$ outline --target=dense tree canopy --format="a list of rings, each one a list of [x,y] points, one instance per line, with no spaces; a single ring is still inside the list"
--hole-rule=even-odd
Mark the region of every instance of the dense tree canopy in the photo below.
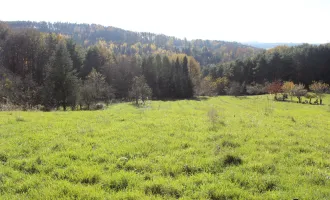
[[[113,27],[109,27],[93,24],[54,23],[44,22],[17,21],[15,22],[8,22],[9,26],[15,29],[20,29],[33,28],[45,33],[51,32],[72,37],[76,42],[86,47],[97,43],[101,39],[105,41],[111,48],[114,53],[119,54],[132,55],[136,54],[143,55],[147,55],[167,52],[178,53],[182,53],[193,57],[203,66],[214,64],[221,62],[226,62],[240,58],[247,58],[263,50],[234,42],[230,42],[209,40],[194,40],[190,41],[160,34],[156,34],[144,32],[141,33],[129,31]]]
[[[244,52],[248,47],[233,43],[197,40],[193,41],[182,40],[171,37],[146,33],[135,33],[119,29],[92,25],[83,25],[56,23],[12,22],[9,27],[6,23],[0,23],[0,101],[32,107],[40,104],[49,109],[61,107],[65,110],[69,105],[73,110],[79,105],[89,107],[99,101],[107,102],[114,97],[123,100],[131,99],[133,88],[136,94],[138,83],[143,82],[143,88],[150,88],[149,94],[155,99],[186,99],[198,95],[217,95],[228,94],[237,96],[243,94],[261,94],[267,92],[274,94],[283,93],[300,98],[306,94],[306,89],[313,91],[322,103],[322,96],[326,91],[330,82],[330,45],[304,45],[293,47],[282,46],[255,54],[255,48],[251,53]],[[239,54],[229,54],[221,56],[229,46],[241,49]],[[136,77],[144,77],[142,81],[137,81]],[[236,61],[225,62],[229,58]],[[310,100],[314,95],[307,94]],[[216,55],[220,55],[219,59],[214,59]],[[231,53],[238,50],[230,49]],[[102,36],[104,40],[97,40]]]
[[[247,59],[232,61],[234,62],[222,63],[213,67],[203,67],[203,76],[211,76],[214,80],[219,77],[226,77],[231,81],[236,81],[242,84],[260,83],[271,82],[278,80],[287,81],[292,81],[296,83],[302,83],[309,86],[314,81],[319,81],[321,80],[327,83],[330,83],[330,44],[318,45],[311,45],[306,44],[294,47],[287,47],[283,46],[274,48]]]

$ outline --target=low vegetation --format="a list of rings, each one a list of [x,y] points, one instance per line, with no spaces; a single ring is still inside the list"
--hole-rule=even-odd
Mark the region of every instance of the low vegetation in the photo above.
[[[329,121],[330,117],[329,106],[316,106],[308,104],[286,103],[274,101],[272,96],[264,95],[243,97],[213,97],[194,100],[166,101],[152,101],[138,107],[134,106],[130,103],[112,104],[103,110],[83,112],[63,111],[44,112],[36,111],[10,111],[0,112],[0,199],[277,199],[329,199],[330,195],[330,125]],[[330,95],[322,95],[323,103],[330,103]],[[303,96],[302,102],[311,100]]]

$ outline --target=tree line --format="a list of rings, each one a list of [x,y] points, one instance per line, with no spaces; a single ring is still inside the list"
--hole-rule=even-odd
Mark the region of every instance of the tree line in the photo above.
[[[310,85],[315,81],[322,81],[326,83],[330,83],[330,44],[316,45],[303,44],[303,45],[293,47],[281,46],[266,51],[247,59],[240,59],[226,63],[221,63],[213,67],[203,67],[202,71],[203,77],[202,83],[205,88],[205,91],[210,91],[216,94],[226,94],[225,88],[231,86],[240,90],[238,93],[243,94],[247,94],[247,86],[252,85],[270,83],[276,81],[292,81],[296,83],[304,84],[305,86]]]
[[[281,85],[286,81],[294,82],[295,88],[314,91],[310,86],[314,83],[326,84],[330,82],[330,45],[310,45],[306,44],[295,47],[279,47],[262,52],[252,57],[214,65],[202,65],[189,53],[166,51],[156,51],[147,53],[139,52],[130,53],[117,51],[113,44],[103,40],[98,40],[94,45],[86,46],[77,43],[72,37],[56,33],[43,33],[33,28],[21,29],[13,29],[5,23],[0,23],[0,101],[24,106],[28,108],[40,105],[47,109],[72,107],[72,109],[83,108],[90,109],[98,102],[108,103],[113,99],[143,101],[149,98],[160,99],[186,99],[198,95],[235,95],[273,93],[267,90],[268,86]]]
[[[41,104],[46,109],[51,109],[61,107],[65,110],[69,107],[73,109],[84,107],[88,109],[97,102],[109,102],[114,98],[127,100],[131,98],[145,99],[145,98],[168,99],[175,99],[190,98],[194,95],[200,76],[200,65],[193,57],[182,54],[170,53],[147,55],[142,56],[138,54],[128,55],[114,53],[108,44],[104,41],[100,41],[93,45],[86,48],[78,44],[71,38],[60,34],[50,33],[42,33],[34,29],[12,30],[3,22],[0,26],[0,97],[2,102],[8,102],[19,105],[23,105],[28,108]]]
[[[237,59],[247,58],[262,51],[261,49],[256,48],[235,42],[231,42],[210,40],[200,40],[200,39],[189,41],[186,39],[181,39],[174,37],[161,34],[156,34],[145,32],[133,32],[114,27],[107,27],[95,24],[85,24],[63,23],[59,22],[55,23],[45,22],[17,21],[8,22],[8,25],[14,29],[20,29],[33,28],[45,33],[49,33],[50,32],[69,36],[80,45],[87,47],[96,44],[99,40],[103,40],[111,47],[113,52],[117,54],[133,55],[137,54],[142,55],[148,55],[167,52],[180,53],[192,56],[203,66],[204,66],[231,61]]]

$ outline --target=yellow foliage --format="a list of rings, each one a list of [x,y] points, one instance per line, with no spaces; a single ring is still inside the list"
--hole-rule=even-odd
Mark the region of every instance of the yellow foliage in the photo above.
[[[283,89],[284,93],[291,93],[295,86],[295,84],[291,81],[286,81],[282,86],[282,91]]]

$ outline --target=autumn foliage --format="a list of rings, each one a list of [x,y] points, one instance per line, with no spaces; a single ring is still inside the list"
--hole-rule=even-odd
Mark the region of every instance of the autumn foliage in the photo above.
[[[277,99],[277,94],[281,93],[283,91],[282,88],[282,83],[279,81],[275,81],[271,83],[266,87],[266,89],[269,94],[273,94],[275,95],[275,99]]]
[[[320,100],[320,104],[322,104],[322,98],[325,92],[329,89],[329,85],[321,81],[318,82],[314,81],[313,82],[309,87],[309,89],[315,93]]]

